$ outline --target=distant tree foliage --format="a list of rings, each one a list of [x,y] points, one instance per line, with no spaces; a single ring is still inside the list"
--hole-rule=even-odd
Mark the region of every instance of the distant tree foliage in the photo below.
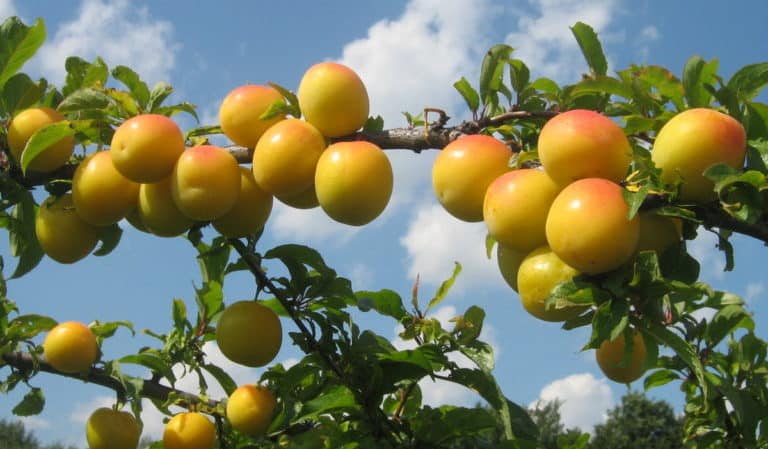
[[[595,449],[674,449],[683,448],[683,424],[682,419],[676,416],[672,408],[665,400],[651,400],[642,393],[630,392],[622,397],[621,404],[608,412],[608,418],[606,422],[595,426],[593,438],[590,443],[590,448]]]
[[[529,414],[538,427],[540,432],[538,442],[540,449],[562,449],[577,446],[577,442],[585,438],[581,435],[587,435],[577,428],[572,428],[566,429],[561,419],[560,409],[562,402],[558,399],[551,401],[539,401],[533,408],[529,409]]]
[[[0,449],[78,449],[73,446],[66,446],[60,443],[55,443],[48,445],[41,445],[32,432],[27,430],[21,421],[10,422],[4,419],[0,419]]]

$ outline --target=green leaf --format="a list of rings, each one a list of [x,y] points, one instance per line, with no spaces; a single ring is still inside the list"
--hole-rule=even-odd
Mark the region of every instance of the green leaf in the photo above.
[[[299,103],[298,99],[295,94],[291,91],[276,83],[271,82],[267,84],[272,87],[278,91],[283,97],[287,102],[290,107],[289,114],[296,118],[301,118],[301,112]]]
[[[633,219],[639,210],[646,198],[649,190],[647,186],[643,186],[637,191],[633,192],[626,189],[622,189],[623,198],[629,207],[627,218],[629,220]]]
[[[378,312],[383,315],[392,317],[399,321],[402,318],[408,314],[405,309],[401,298],[398,293],[387,289],[378,291],[359,291],[354,293],[358,303],[364,299],[368,299],[372,302],[371,307]]]
[[[120,112],[119,116],[122,118],[127,118],[135,116],[140,113],[139,106],[133,96],[128,92],[122,90],[112,89],[108,89],[106,92],[109,97],[114,100],[114,104],[118,107]]]
[[[16,340],[17,339],[30,339],[42,332],[48,331],[56,326],[57,322],[53,319],[46,316],[34,314],[20,315],[9,322],[7,328],[5,338]]]
[[[0,100],[2,103],[2,108],[6,111],[7,115],[13,115],[18,111],[28,108],[40,100],[48,86],[47,81],[42,78],[37,84],[31,80],[27,74],[19,73],[9,79],[1,90],[2,94]]]
[[[628,99],[633,98],[633,92],[630,86],[627,85],[617,78],[602,75],[591,78],[584,79],[574,85],[570,92],[572,98],[578,98],[585,95],[604,94],[614,95]]]
[[[111,253],[118,245],[121,239],[123,232],[121,228],[115,223],[115,224],[108,226],[103,226],[98,228],[99,240],[102,242],[99,248],[92,253],[96,256],[104,256]]]
[[[481,333],[485,316],[485,312],[482,308],[473,305],[469,307],[462,317],[458,318],[453,332],[456,333],[460,344],[467,344],[477,339]]]
[[[454,270],[451,276],[440,285],[435,295],[428,304],[425,314],[433,307],[437,305],[442,302],[457,278],[463,268],[459,262],[455,262]]]
[[[112,70],[112,76],[124,84],[129,90],[141,109],[145,109],[149,102],[150,96],[150,92],[146,83],[142,81],[137,73],[127,66],[119,65]]]
[[[489,49],[484,58],[481,67],[479,87],[480,100],[486,105],[495,105],[494,99],[496,99],[501,85],[504,64],[508,61],[509,57],[513,50],[509,45],[501,44],[497,44]]]
[[[199,118],[196,111],[196,106],[192,104],[187,102],[183,102],[183,103],[155,108],[153,112],[159,114],[171,117],[180,113],[185,113],[189,114],[194,117],[197,122],[199,122]]]
[[[13,414],[19,416],[30,416],[39,414],[43,410],[45,403],[45,399],[42,390],[39,388],[32,388],[16,406],[12,410]]]
[[[655,88],[662,97],[670,100],[678,110],[683,110],[685,106],[684,104],[685,90],[681,81],[670,71],[664,67],[653,65],[648,66],[644,66],[640,68],[639,79],[646,82]]]
[[[346,386],[338,385],[324,390],[319,396],[309,401],[305,402],[297,418],[294,418],[293,423],[316,418],[321,415],[332,411],[347,410],[353,410],[358,408],[354,395]]]
[[[11,255],[20,259],[10,279],[18,278],[27,273],[37,266],[44,256],[44,252],[40,246],[35,233],[35,222],[37,211],[37,207],[32,196],[31,192],[25,191],[22,196],[21,200],[15,206],[11,213],[11,220],[9,230],[9,243]]]
[[[651,327],[643,330],[643,332],[648,334],[658,342],[671,348],[684,363],[689,367],[696,378],[699,387],[706,401],[710,397],[709,384],[706,379],[704,369],[694,347],[689,343],[670,330],[661,326],[655,325]]]
[[[727,305],[718,311],[713,317],[707,328],[707,341],[710,347],[716,346],[728,335],[741,328],[753,332],[755,324],[754,321],[747,311],[740,305]]]
[[[69,121],[65,120],[53,123],[42,128],[32,135],[26,145],[22,153],[20,164],[23,172],[26,172],[29,166],[36,158],[62,139],[75,134],[75,130]]]
[[[89,326],[92,331],[97,337],[102,338],[109,338],[113,336],[120,327],[126,328],[130,331],[132,335],[135,335],[135,330],[133,324],[129,321],[115,321],[102,323],[98,321],[96,321]]]
[[[6,82],[22,68],[26,61],[30,59],[37,51],[46,39],[46,30],[45,25],[42,19],[37,19],[32,26],[27,26],[17,17],[10,17],[0,24],[0,89],[4,87]]]
[[[371,116],[366,121],[363,126],[362,130],[365,132],[380,132],[384,130],[384,119],[379,114],[375,117]]]
[[[82,82],[82,87],[89,87],[102,88],[106,83],[109,73],[106,63],[98,56],[95,61],[86,68]]]
[[[660,369],[646,376],[644,380],[644,389],[647,391],[652,388],[664,385],[668,383],[676,380],[680,378],[679,374],[674,371],[666,369]]]
[[[165,82],[159,82],[154,86],[149,95],[149,98],[145,108],[147,112],[155,113],[161,106],[165,100],[173,91],[173,87]]]
[[[486,234],[485,243],[486,251],[486,255],[488,259],[492,259],[491,258],[493,254],[493,249],[495,245],[496,247],[497,242],[490,234]]]
[[[727,88],[736,94],[737,99],[743,101],[750,100],[759,94],[762,89],[768,82],[768,62],[762,62],[745,66],[739,69],[730,79],[727,84]]]
[[[63,113],[93,110],[103,110],[108,108],[113,104],[114,100],[103,91],[91,88],[83,88],[73,92],[63,99],[59,105],[58,110]]]
[[[218,366],[213,364],[206,363],[200,366],[212,375],[220,385],[227,395],[230,395],[238,386],[236,382],[232,378],[225,370]]]
[[[292,109],[290,105],[288,105],[284,99],[278,99],[270,104],[268,108],[259,116],[259,120],[263,120],[265,121],[284,116],[291,113]]]
[[[186,305],[183,300],[177,298],[172,300],[172,316],[174,324],[177,329],[183,329],[187,323],[187,310]]]
[[[462,77],[461,79],[453,84],[454,88],[461,94],[467,105],[472,112],[475,113],[479,107],[480,98],[478,92],[474,89],[466,78]]]
[[[571,30],[579,45],[587,63],[593,75],[597,76],[606,75],[607,71],[607,61],[601,44],[593,28],[588,25],[578,21],[571,29]]]
[[[471,360],[480,368],[486,372],[490,373],[495,366],[495,358],[492,346],[484,342],[474,340],[463,345],[460,349],[461,352]]]
[[[509,66],[510,82],[512,87],[519,95],[528,85],[530,78],[530,71],[524,62],[518,59],[511,59],[509,62]]]
[[[159,374],[168,380],[171,384],[175,383],[176,378],[170,366],[157,354],[150,352],[140,352],[142,353],[126,355],[117,361],[121,364],[133,364],[142,366],[148,368],[151,372]]]
[[[683,72],[683,76],[682,80],[685,91],[685,96],[688,103],[689,107],[705,107],[709,106],[711,99],[711,95],[704,86],[713,84],[715,75],[718,68],[718,61],[714,60],[707,62],[698,56],[692,56],[686,63]]]

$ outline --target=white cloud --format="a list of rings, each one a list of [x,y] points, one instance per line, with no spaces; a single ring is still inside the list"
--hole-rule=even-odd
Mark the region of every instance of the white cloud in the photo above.
[[[766,284],[761,281],[757,282],[748,283],[744,295],[744,301],[749,304],[753,303],[755,300],[759,299],[764,295],[766,288]]]
[[[485,242],[487,231],[484,223],[468,223],[460,221],[450,215],[438,204],[430,204],[418,210],[409,225],[405,235],[399,241],[407,250],[409,275],[414,279],[418,273],[422,282],[433,285],[438,285],[452,274],[455,260],[461,263],[463,269],[453,287],[459,291],[475,285],[486,285],[496,283],[501,286],[501,278],[498,274],[494,258],[488,259],[486,255]]]
[[[687,244],[688,251],[694,258],[698,260],[701,266],[700,271],[700,276],[704,281],[721,280],[725,277],[725,255],[717,249],[718,238],[714,233],[701,229],[696,238]]]
[[[0,21],[2,21],[9,17],[17,15],[17,12],[12,0],[0,0]]]
[[[562,404],[560,410],[562,421],[566,428],[571,427],[578,427],[584,431],[591,432],[594,425],[605,421],[607,411],[613,404],[612,391],[606,379],[596,379],[590,372],[589,373],[575,374],[554,381],[542,388],[538,400],[529,405],[534,408],[538,401],[548,401],[559,400]]]
[[[355,263],[349,271],[349,277],[354,290],[370,290],[375,279],[375,273],[367,266],[361,263]]]
[[[660,33],[657,27],[652,25],[648,25],[643,28],[640,33],[641,39],[648,41],[657,41],[660,37]]]
[[[590,25],[600,35],[602,43],[611,38],[605,33],[618,9],[617,0],[598,0],[587,2],[579,0],[529,0],[530,5],[536,12],[522,11],[518,12],[517,29],[506,37],[505,42],[516,49],[515,56],[525,61],[535,73],[561,81],[573,81],[587,68],[576,41],[569,27],[580,21]]]
[[[145,80],[151,84],[163,80],[168,80],[175,63],[175,52],[179,46],[173,39],[173,25],[169,22],[153,19],[146,7],[138,7],[128,0],[83,0],[78,11],[78,15],[74,20],[62,24],[57,30],[52,39],[42,47],[33,61],[43,74],[57,84],[63,82],[66,74],[64,64],[68,56],[75,55],[90,60],[100,55],[111,68],[120,64],[130,66]]]
[[[267,226],[271,226],[269,231],[281,240],[288,240],[318,245],[322,242],[331,241],[338,243],[342,243],[347,241],[362,228],[342,224],[334,221],[326,215],[320,207],[312,209],[298,209],[287,206],[275,199],[272,213]]]
[[[19,417],[18,419],[23,422],[24,425],[27,430],[38,431],[47,429],[51,427],[51,422],[38,416],[27,416],[25,417]]]

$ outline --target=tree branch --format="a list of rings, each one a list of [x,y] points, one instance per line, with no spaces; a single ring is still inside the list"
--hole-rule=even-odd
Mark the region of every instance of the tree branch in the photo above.
[[[29,353],[18,351],[4,354],[0,357],[5,363],[23,372],[40,371],[80,380],[109,388],[120,394],[126,394],[125,388],[119,380],[111,376],[101,368],[93,367],[85,374],[61,372],[44,360],[36,359]],[[167,400],[173,396],[179,399],[178,405],[185,408],[189,408],[195,405],[204,405],[212,409],[219,405],[219,401],[211,400],[204,401],[197,395],[160,384],[150,379],[142,379],[143,383],[140,393],[142,397],[163,401]]]

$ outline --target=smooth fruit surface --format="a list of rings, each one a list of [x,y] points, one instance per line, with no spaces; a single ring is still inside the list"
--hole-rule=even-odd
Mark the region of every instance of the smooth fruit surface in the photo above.
[[[182,213],[193,220],[202,221],[214,220],[226,214],[236,203],[240,192],[241,184],[240,168],[234,156],[222,148],[210,145],[203,145],[190,148],[183,152],[174,167],[171,179],[171,191],[175,204]]]
[[[140,438],[140,428],[134,416],[130,412],[114,410],[110,408],[98,408],[91,414],[86,423],[86,437],[89,449],[136,449]]]
[[[524,252],[528,252],[546,243],[545,224],[549,208],[560,189],[544,171],[532,169],[520,169],[505,173],[493,181],[488,188],[484,198],[483,215],[490,236],[507,247]]]
[[[381,214],[388,203],[393,189],[393,171],[388,158],[379,147],[369,142],[361,141],[341,142],[330,145],[323,153],[318,161],[315,176],[315,189],[320,205],[327,215],[336,221],[350,225],[359,226],[369,223]]]
[[[617,268],[630,259],[635,252],[639,236],[640,225],[638,216],[628,219],[629,207],[623,198],[622,189],[619,185],[609,180],[598,178],[588,178],[576,181],[564,188],[552,203],[546,222],[546,236],[550,247],[564,262],[582,272],[593,274],[606,272]]]
[[[263,228],[271,212],[273,204],[273,197],[259,187],[255,180],[251,168],[239,167],[240,175],[240,192],[236,203],[226,214],[212,222],[214,228],[221,234],[227,237],[236,238],[245,237],[256,233]]]
[[[369,100],[367,91],[362,81],[354,71],[348,67],[334,62],[323,62],[310,67],[302,77],[297,93],[300,107],[306,120],[314,125],[326,137],[337,137],[351,134],[363,126],[368,117],[369,109]]]
[[[542,320],[554,322],[564,321],[578,316],[586,308],[573,306],[557,308],[554,305],[546,308],[546,300],[557,285],[570,280],[579,274],[579,271],[568,265],[546,246],[536,249],[526,256],[519,267],[517,281],[518,292],[523,306],[531,315]]]
[[[163,445],[164,449],[213,449],[216,442],[216,431],[212,422],[207,418],[201,414],[196,412],[179,413],[172,417],[168,422],[165,427],[163,435]]]
[[[125,217],[136,208],[138,198],[139,184],[129,180],[122,175],[115,169],[108,151],[99,151],[89,156],[81,162],[75,172],[72,184],[72,197],[76,212],[82,219],[91,224],[99,226],[104,226],[116,223]]]
[[[512,152],[503,142],[486,135],[479,134],[460,137],[449,144],[439,153],[434,162],[432,172],[432,180],[433,188],[438,200],[451,215],[463,221],[476,222],[483,220],[483,203],[487,188],[494,180],[509,170],[508,165]]]
[[[216,329],[216,341],[223,354],[229,359],[235,362],[246,366],[255,367],[264,366],[273,360],[279,351],[282,341],[282,328],[278,316],[270,309],[254,301],[239,301],[228,306],[220,316]]]
[[[274,196],[282,203],[298,209],[311,209],[319,206],[319,200],[318,200],[314,184],[304,191],[298,194],[287,196]]]
[[[219,119],[220,125],[225,135],[236,144],[250,148],[254,148],[262,134],[271,126],[285,117],[280,115],[268,120],[263,120],[259,117],[269,109],[270,105],[277,101],[282,100],[282,95],[272,87],[266,86],[249,84],[237,88],[231,91],[223,100],[219,110]]]
[[[54,109],[46,107],[26,109],[15,116],[8,126],[7,140],[11,153],[18,163],[20,162],[23,150],[33,134],[42,128],[65,119],[63,115]],[[75,141],[73,136],[67,136],[48,147],[31,162],[27,169],[42,172],[50,172],[64,165],[70,158],[74,150]]]
[[[303,193],[313,185],[317,162],[326,145],[323,135],[313,126],[308,122],[296,119],[286,119],[275,124],[266,131],[255,147],[253,158],[253,172],[256,181],[262,189],[276,196],[284,196],[288,197]]]
[[[599,366],[603,373],[610,379],[616,382],[623,383],[630,383],[640,378],[645,371],[645,365],[647,352],[644,340],[641,334],[635,331],[633,334],[633,345],[630,353],[625,361],[626,343],[626,338],[623,334],[613,341],[605,340],[596,351],[596,359]]]
[[[538,141],[538,151],[541,162],[545,170],[555,182],[564,186],[576,180],[586,178],[605,178],[619,183],[626,176],[632,157],[632,151],[628,140],[621,128],[609,118],[597,112],[578,109],[561,113],[548,121],[541,130]]]
[[[181,212],[173,199],[171,183],[171,176],[159,182],[140,185],[137,211],[140,223],[153,234],[164,237],[171,237],[179,235],[191,227],[194,221]]]
[[[67,193],[58,198],[52,196],[46,199],[40,206],[35,223],[35,232],[39,243],[45,253],[54,260],[61,263],[73,263],[87,256],[95,247],[98,241],[99,229],[83,220],[76,212],[71,193]]]
[[[185,148],[184,138],[181,129],[173,120],[165,116],[156,114],[143,114],[128,119],[117,128],[112,138],[110,152],[115,168],[124,176],[137,183],[151,183],[160,181],[170,175],[177,160]]]
[[[679,113],[665,124],[656,137],[651,153],[652,159],[656,166],[662,170],[662,179],[669,184],[682,178],[681,199],[700,202],[707,202],[715,199],[714,184],[702,174],[712,165],[723,163],[738,169],[743,166],[746,150],[746,134],[743,126],[733,117],[711,109],[697,108]]]
[[[653,211],[643,211],[639,213],[640,228],[637,251],[654,251],[660,256],[667,249],[678,243],[682,240],[682,224],[680,219],[655,214]]]
[[[233,428],[248,435],[255,436],[264,434],[268,428],[272,420],[277,403],[275,398],[271,391],[265,387],[257,385],[244,385],[237,388],[229,397],[226,407],[226,416]]]
[[[518,292],[518,286],[517,282],[519,269],[522,262],[528,253],[519,251],[509,248],[502,244],[498,244],[496,248],[497,264],[500,272],[503,278],[506,282],[514,291]]]
[[[47,362],[59,371],[67,373],[82,373],[88,371],[98,358],[99,350],[96,338],[88,326],[82,323],[72,321],[59,324],[49,331],[43,342],[43,353]]]

